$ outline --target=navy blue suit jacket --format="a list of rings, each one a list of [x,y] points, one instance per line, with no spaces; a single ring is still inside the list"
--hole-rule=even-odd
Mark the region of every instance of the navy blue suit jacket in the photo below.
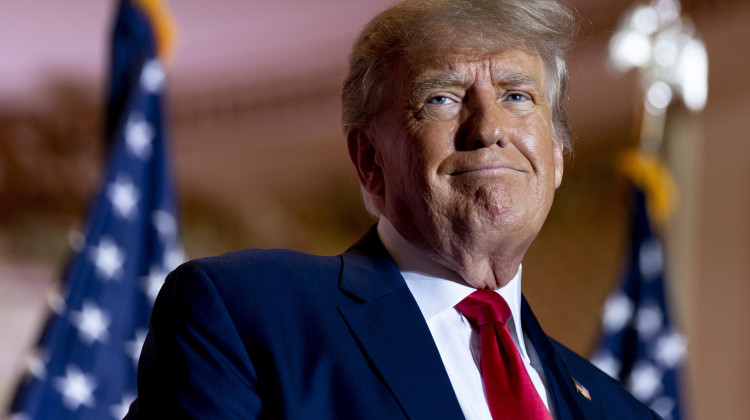
[[[424,318],[400,274],[373,230],[343,255],[330,257],[313,256],[285,250],[245,250],[186,263],[171,273],[157,299],[138,368],[138,397],[130,408],[128,418],[273,419],[462,419],[462,412]],[[621,386],[587,362],[544,334],[525,299],[522,308],[523,324],[541,358],[558,419],[649,419],[658,417],[630,396]],[[589,391],[590,399],[577,390],[575,380]]]

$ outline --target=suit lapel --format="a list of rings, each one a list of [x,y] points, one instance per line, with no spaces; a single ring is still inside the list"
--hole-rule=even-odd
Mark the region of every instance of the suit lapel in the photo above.
[[[342,256],[343,266],[340,282],[340,289],[354,299],[338,308],[365,353],[404,411],[409,418],[462,418],[463,415],[437,349],[424,319],[405,282],[372,229],[359,243]]]
[[[549,339],[543,331],[524,296],[522,300],[522,318],[525,330],[531,339],[543,365],[547,383],[552,395],[557,420],[602,419],[602,414],[598,402],[583,395],[589,392],[585,383],[577,383],[574,372],[570,372],[565,361],[555,349]]]

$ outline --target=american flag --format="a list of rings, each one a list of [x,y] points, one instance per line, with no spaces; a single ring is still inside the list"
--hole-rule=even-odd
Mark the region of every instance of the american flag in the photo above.
[[[124,0],[120,3],[113,33],[112,64],[108,103],[111,126],[109,144],[110,156],[102,185],[93,203],[85,229],[66,272],[59,297],[51,300],[52,311],[29,363],[28,372],[18,389],[10,410],[13,419],[122,419],[136,394],[136,365],[147,330],[152,304],[167,273],[183,260],[176,216],[176,200],[163,121],[161,97],[164,87],[165,75],[157,55],[151,15],[141,7],[142,1]]]
[[[686,353],[685,340],[674,326],[670,317],[665,292],[663,251],[661,242],[653,233],[647,209],[648,195],[638,186],[632,185],[632,237],[621,284],[606,300],[603,315],[603,337],[591,361],[608,374],[621,382],[637,398],[651,408],[666,420],[685,418],[680,402],[680,369]]]

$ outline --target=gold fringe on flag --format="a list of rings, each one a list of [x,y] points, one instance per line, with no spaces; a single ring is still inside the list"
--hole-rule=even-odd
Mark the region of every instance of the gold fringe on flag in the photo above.
[[[163,66],[169,66],[173,61],[177,40],[177,28],[176,21],[164,2],[160,0],[133,0],[134,4],[141,8],[148,17],[151,22],[153,28],[157,49],[157,54]]]
[[[667,167],[654,154],[640,150],[631,149],[624,152],[619,156],[618,167],[634,184],[642,189],[646,195],[648,212],[651,220],[661,227],[665,226],[675,210],[678,198],[678,192],[676,184]]]

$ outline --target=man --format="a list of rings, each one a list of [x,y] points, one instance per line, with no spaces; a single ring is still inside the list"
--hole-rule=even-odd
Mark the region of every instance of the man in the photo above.
[[[405,0],[372,19],[355,44],[343,93],[343,122],[349,149],[368,209],[380,218],[376,226],[342,256],[322,257],[281,250],[246,250],[187,263],[171,273],[157,300],[139,366],[139,396],[131,407],[130,418],[228,418],[485,419],[629,419],[658,418],[608,377],[543,333],[521,293],[521,260],[545,220],[563,173],[563,156],[571,140],[561,103],[567,74],[563,58],[575,32],[573,15],[556,3],[543,0]],[[504,314],[500,321],[485,322],[472,314],[480,306]],[[475,295],[493,303],[476,303]]]

